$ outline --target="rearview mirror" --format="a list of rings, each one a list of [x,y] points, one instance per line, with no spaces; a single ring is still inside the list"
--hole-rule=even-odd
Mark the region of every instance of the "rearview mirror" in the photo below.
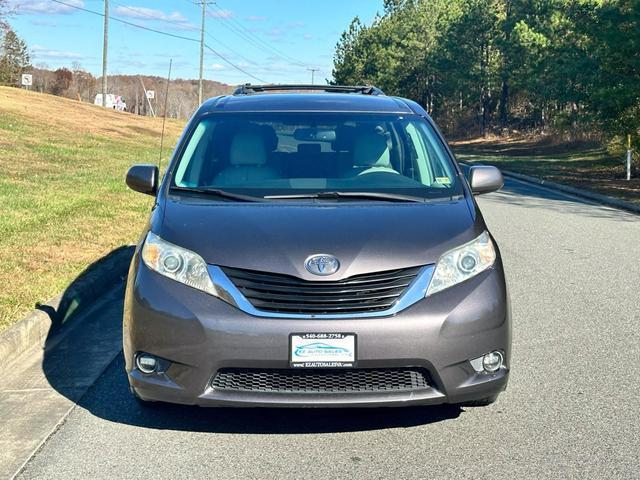
[[[336,131],[328,129],[306,128],[297,128],[294,132],[294,139],[298,141],[305,142],[332,142],[336,140]]]
[[[482,194],[496,191],[503,187],[504,183],[504,179],[499,169],[493,166],[474,166],[470,168],[469,175],[469,183],[473,194]]]
[[[135,191],[146,194],[155,196],[158,188],[159,178],[159,170],[156,165],[148,164],[139,164],[131,167],[128,171],[126,177],[126,183],[128,187]]]

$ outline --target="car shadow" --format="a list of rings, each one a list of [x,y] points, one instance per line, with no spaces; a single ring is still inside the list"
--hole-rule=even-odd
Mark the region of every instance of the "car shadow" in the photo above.
[[[113,260],[113,253],[91,266],[73,282],[65,292],[58,308],[42,305],[41,310],[46,311],[52,319],[51,328],[46,342],[42,367],[48,382],[55,390],[95,416],[110,422],[153,429],[218,433],[261,434],[291,434],[345,432],[412,427],[456,418],[464,411],[456,406],[381,408],[314,408],[310,409],[242,408],[205,408],[157,403],[146,406],[139,403],[130,394],[122,353],[122,322],[124,283],[122,278],[114,276],[111,290],[91,303],[85,294],[79,295],[79,286],[86,283],[105,263]],[[133,250],[124,251],[119,249],[117,255],[131,255]]]
[[[159,403],[141,404],[130,395],[122,355],[119,355],[109,367],[101,378],[80,401],[79,405],[99,417],[113,422],[155,429],[217,433],[260,434],[298,434],[348,432],[411,427],[457,418],[463,410],[457,406],[450,405],[426,407],[372,408],[207,408]]]
[[[50,317],[50,324],[43,350],[42,370],[48,382],[58,392],[76,403],[97,377],[121,350],[121,324],[125,274],[134,251],[134,246],[123,246],[118,248],[91,264],[71,282],[57,301],[47,304],[37,304],[36,309],[44,312]]]

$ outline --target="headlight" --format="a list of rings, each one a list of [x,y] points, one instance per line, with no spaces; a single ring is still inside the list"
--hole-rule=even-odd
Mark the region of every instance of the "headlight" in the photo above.
[[[440,257],[437,264],[426,294],[428,296],[464,281],[480,273],[493,265],[496,258],[496,254],[495,249],[488,233],[484,232],[474,240],[466,244],[449,251]]]
[[[142,258],[146,266],[162,275],[184,284],[217,296],[216,290],[209,275],[205,261],[195,253],[162,240],[159,236],[149,232],[142,249]]]

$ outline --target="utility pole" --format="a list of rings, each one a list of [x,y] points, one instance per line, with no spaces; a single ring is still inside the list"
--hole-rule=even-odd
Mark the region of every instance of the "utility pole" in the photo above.
[[[109,7],[109,0],[104,0],[104,28],[103,51],[102,80],[102,104],[103,108],[106,108],[107,82],[107,62],[108,40]]]
[[[200,36],[200,62],[199,77],[198,100],[198,106],[202,104],[203,98],[203,81],[204,59],[204,45],[205,23],[207,0],[200,0],[200,2],[202,9],[201,27]]]
[[[307,68],[307,70],[311,72],[311,85],[315,85],[314,84],[315,71],[316,72],[320,70],[317,68]]]

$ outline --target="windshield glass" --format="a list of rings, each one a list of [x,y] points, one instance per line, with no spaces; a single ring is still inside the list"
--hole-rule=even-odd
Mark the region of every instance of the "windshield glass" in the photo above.
[[[325,192],[348,192],[410,195],[428,199],[447,198],[461,194],[461,188],[453,165],[432,128],[424,119],[415,115],[298,112],[294,113],[254,113],[216,114],[203,118],[193,130],[180,158],[174,165],[172,185],[180,188],[213,189],[258,197],[315,194]]]

